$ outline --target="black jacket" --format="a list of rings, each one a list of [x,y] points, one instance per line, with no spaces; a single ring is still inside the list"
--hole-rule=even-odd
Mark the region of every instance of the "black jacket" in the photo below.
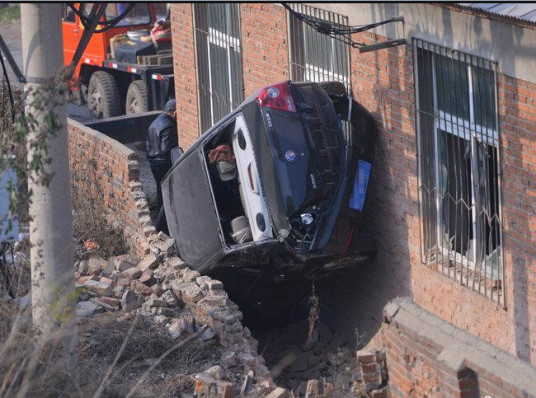
[[[165,113],[162,113],[155,119],[149,127],[146,140],[146,155],[149,160],[162,160],[166,161],[171,160],[171,150],[178,146],[177,125],[175,119]]]

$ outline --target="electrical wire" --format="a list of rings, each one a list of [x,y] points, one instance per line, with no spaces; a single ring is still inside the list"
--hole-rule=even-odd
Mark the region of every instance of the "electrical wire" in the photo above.
[[[393,17],[387,20],[365,25],[353,26],[346,26],[333,23],[295,11],[288,3],[281,3],[295,18],[307,24],[320,33],[327,35],[346,44],[350,45],[355,48],[364,46],[366,44],[357,42],[351,39],[350,35],[366,31],[382,25],[394,22],[402,22],[404,21],[403,17]]]

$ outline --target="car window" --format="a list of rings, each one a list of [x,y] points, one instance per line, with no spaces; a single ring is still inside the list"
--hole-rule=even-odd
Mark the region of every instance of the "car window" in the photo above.
[[[120,22],[115,26],[125,26],[147,24],[151,22],[149,10],[149,5],[146,3],[136,3],[134,6]],[[113,18],[123,13],[130,3],[109,3],[106,8],[106,16],[108,20]]]
[[[168,19],[168,3],[153,3],[155,8],[156,20],[163,19]]]
[[[127,14],[116,26],[126,26],[146,24],[150,24],[151,20],[149,10],[149,5],[146,3],[136,3]],[[131,3],[109,3],[106,7],[105,15],[107,20],[110,20],[122,14]],[[82,3],[80,6],[80,11],[82,15],[89,16],[94,3]]]
[[[62,6],[62,12],[63,20],[67,22],[75,22],[75,16],[74,12],[71,8],[67,3],[63,3]]]

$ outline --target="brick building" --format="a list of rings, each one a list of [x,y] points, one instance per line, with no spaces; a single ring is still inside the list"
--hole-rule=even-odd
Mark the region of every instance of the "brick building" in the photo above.
[[[486,342],[527,362],[536,365],[536,73],[536,29],[534,5],[505,5],[487,10],[452,4],[354,4],[316,3],[292,5],[295,12],[342,27],[363,25],[401,15],[405,23],[391,23],[363,33],[343,37],[361,45],[406,38],[406,45],[368,52],[320,34],[276,3],[197,4],[173,4],[171,10],[176,91],[181,146],[188,147],[199,135],[260,86],[285,80],[340,80],[350,87],[355,98],[376,116],[380,130],[369,194],[367,219],[379,241],[379,252],[374,263],[332,282],[346,296],[333,299],[333,304],[344,306],[350,319],[360,320],[370,336],[381,329],[383,306],[398,296],[409,296],[421,309],[480,341]],[[435,356],[422,345],[397,354],[393,348],[398,339],[386,333],[387,358],[392,380],[399,381],[399,395],[420,394],[414,384],[405,385],[403,379],[434,378],[440,386],[445,380],[426,371],[427,359]],[[478,366],[465,371],[464,365],[454,372],[459,392]],[[493,391],[492,385],[482,376],[480,389]],[[421,360],[421,365],[412,367],[411,360]],[[479,367],[479,377],[487,373]]]

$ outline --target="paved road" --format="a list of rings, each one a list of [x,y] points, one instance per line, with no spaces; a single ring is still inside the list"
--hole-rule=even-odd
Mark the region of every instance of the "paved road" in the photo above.
[[[23,71],[21,35],[20,21],[7,22],[3,20],[0,24],[0,33],[2,36],[20,70]],[[67,105],[67,112],[70,117],[83,123],[92,119],[87,108],[84,106],[80,106],[70,103]],[[22,85],[17,79],[11,68],[8,66],[7,61],[4,61],[8,70],[8,75],[11,85],[22,89]]]

